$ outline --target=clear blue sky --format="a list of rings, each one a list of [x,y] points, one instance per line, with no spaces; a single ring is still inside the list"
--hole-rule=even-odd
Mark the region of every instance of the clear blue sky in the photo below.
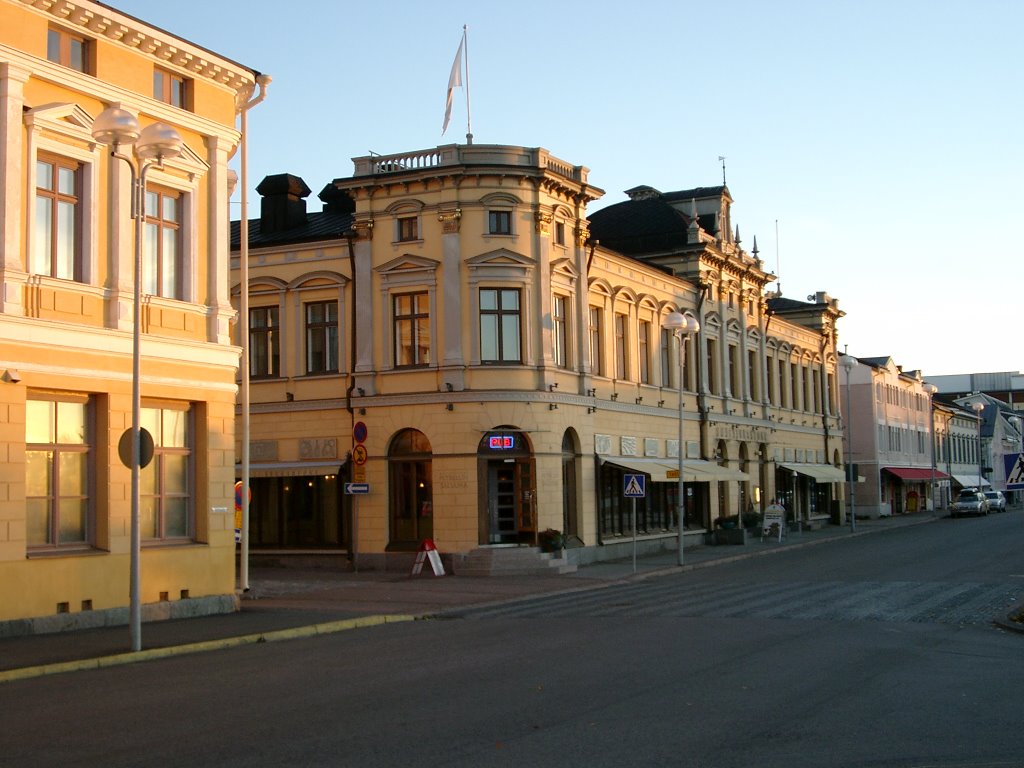
[[[590,167],[590,181],[607,193],[591,210],[625,199],[622,191],[642,183],[665,191],[720,184],[722,155],[744,247],[756,236],[762,259],[779,275],[783,294],[797,300],[822,289],[841,302],[840,344],[857,356],[890,356],[907,370],[920,369],[927,375],[1024,369],[1020,332],[1024,301],[1021,218],[1024,213],[1024,112],[1022,108],[1024,4],[1018,0],[899,0],[694,2],[636,0],[630,3],[535,2],[497,3],[396,0],[383,4],[320,0],[286,3],[279,0],[107,0],[116,7],[274,78],[266,101],[250,113],[249,176],[252,188],[267,174],[287,172],[301,176],[312,190],[310,210],[320,209],[315,196],[331,179],[352,174],[351,158],[373,152],[388,154],[466,141],[465,92],[457,91],[451,126],[441,135],[446,85],[463,26],[468,25],[473,141],[543,147],[566,161]],[[258,215],[258,197],[252,192],[249,210]]]

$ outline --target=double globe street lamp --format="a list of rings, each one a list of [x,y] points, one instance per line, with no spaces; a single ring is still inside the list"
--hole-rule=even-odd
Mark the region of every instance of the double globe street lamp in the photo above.
[[[141,129],[136,117],[120,107],[109,107],[99,114],[93,123],[92,136],[100,144],[111,147],[111,157],[126,162],[131,172],[131,214],[134,224],[133,278],[132,419],[130,433],[125,433],[121,441],[121,457],[131,468],[131,538],[130,549],[129,618],[132,652],[141,650],[140,552],[141,548],[140,500],[140,470],[153,459],[153,437],[141,429],[141,404],[140,383],[141,373],[140,334],[143,233],[145,225],[145,187],[147,171],[153,166],[161,167],[164,160],[178,156],[184,147],[181,137],[173,127],[159,121]],[[119,152],[123,146],[134,147],[134,156]]]
[[[684,426],[684,399],[683,394],[685,386],[685,338],[700,331],[700,324],[696,319],[678,312],[671,312],[665,318],[663,327],[675,335],[679,343],[678,420],[678,487],[677,491],[678,563],[681,567],[684,563],[685,499],[684,461],[685,457]]]

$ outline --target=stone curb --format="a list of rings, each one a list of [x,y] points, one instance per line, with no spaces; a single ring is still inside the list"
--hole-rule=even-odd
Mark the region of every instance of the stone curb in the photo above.
[[[92,669],[99,669],[184,655],[232,648],[246,645],[295,639],[336,633],[343,631],[385,624],[419,620],[423,616],[396,614],[392,615],[376,615],[316,624],[252,634],[124,653],[107,656],[0,671],[0,683]]]

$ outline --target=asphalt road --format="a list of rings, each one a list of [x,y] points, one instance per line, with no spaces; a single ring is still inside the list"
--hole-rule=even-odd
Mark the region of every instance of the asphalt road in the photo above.
[[[261,645],[137,665],[8,683],[0,688],[0,764],[15,766],[79,765],[300,766],[759,766],[842,766],[902,768],[1024,766],[1024,635],[997,629],[989,619],[1024,596],[1024,515],[1008,514],[976,519],[948,520],[600,590],[449,614],[443,619],[378,627],[300,641]]]

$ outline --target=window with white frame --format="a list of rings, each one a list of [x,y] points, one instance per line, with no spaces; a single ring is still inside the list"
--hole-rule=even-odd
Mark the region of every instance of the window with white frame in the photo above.
[[[315,374],[334,373],[338,371],[338,340],[339,318],[337,301],[320,301],[305,303],[306,347],[306,374]]]
[[[148,540],[188,539],[194,532],[192,496],[194,491],[193,486],[192,449],[194,438],[194,427],[192,423],[192,410],[189,404],[163,403],[158,405],[144,403],[141,412],[141,423],[154,439],[154,456],[151,462],[140,471],[140,525],[142,538]]]
[[[95,472],[93,446],[93,405],[88,395],[30,393],[25,403],[26,431],[25,472],[26,534],[29,549],[78,547],[88,546],[93,534],[93,511],[90,492]]]

